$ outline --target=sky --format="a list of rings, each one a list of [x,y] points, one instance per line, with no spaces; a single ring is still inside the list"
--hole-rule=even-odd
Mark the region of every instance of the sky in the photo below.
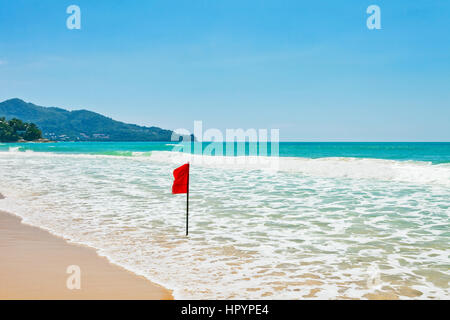
[[[138,0],[129,1],[107,0],[0,0],[0,101],[16,97],[43,106],[56,106],[71,110],[86,109],[101,113],[120,121],[170,129],[184,128],[192,130],[194,120],[202,120],[204,129],[279,129],[282,141],[450,141],[450,0],[383,1],[345,0],[290,1],[278,0]],[[366,23],[368,5],[378,5],[381,11],[381,29],[368,30]],[[66,8],[77,4],[81,10],[81,30],[68,30]]]

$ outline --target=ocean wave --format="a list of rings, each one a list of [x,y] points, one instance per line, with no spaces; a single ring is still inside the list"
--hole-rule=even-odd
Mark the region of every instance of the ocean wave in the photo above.
[[[8,152],[17,153],[15,152],[20,152],[21,150],[21,148],[19,147],[9,147]]]
[[[0,151],[0,153],[6,153],[4,152],[13,153],[23,153],[28,152],[30,153],[35,151],[26,148],[22,146],[15,146],[13,147],[9,147],[4,151]],[[0,145],[2,145],[1,143]]]
[[[222,168],[233,170],[240,170],[244,169],[251,170],[275,171],[288,172],[327,178],[372,179],[392,181],[398,181],[425,184],[441,184],[450,186],[450,164],[432,164],[431,162],[415,161],[404,161],[366,158],[345,158],[341,157],[321,158],[314,159],[310,158],[278,157],[232,157],[210,156],[195,155],[183,153],[160,151],[155,151],[152,156],[152,160],[168,163],[177,164],[190,161],[193,165],[209,167]]]
[[[172,146],[179,147],[183,147],[183,145],[181,144],[165,144],[165,146]]]
[[[68,154],[45,152],[28,152],[32,150],[21,151],[19,147],[10,147],[9,154],[20,155],[26,157],[44,157],[89,158],[124,158],[137,161],[153,161],[163,163],[170,163],[174,166],[189,162],[194,166],[233,170],[258,170],[273,174],[277,172],[284,172],[326,178],[371,179],[433,185],[433,184],[450,186],[450,163],[434,164],[430,162],[408,160],[404,161],[366,158],[353,158],[341,157],[319,158],[315,159],[309,158],[279,157],[249,156],[234,157],[198,155],[179,152],[165,151],[134,152],[130,151],[114,151],[95,154]],[[0,152],[0,156],[8,156],[8,153]]]
[[[125,157],[129,157],[133,156],[133,152],[131,151],[105,151],[101,152],[95,153],[92,154],[99,155],[112,156]]]

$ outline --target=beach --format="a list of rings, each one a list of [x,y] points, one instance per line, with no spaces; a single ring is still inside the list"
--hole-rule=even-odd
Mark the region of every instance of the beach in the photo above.
[[[172,299],[171,292],[166,289],[111,263],[104,257],[100,257],[93,248],[69,243],[63,239],[52,235],[44,230],[21,223],[21,219],[5,212],[0,212],[0,299],[36,299],[40,300],[55,299],[59,300],[98,299],[166,299]],[[68,290],[66,283],[71,274],[66,273],[67,268],[72,265],[80,266],[81,276],[81,289]]]
[[[67,250],[66,238],[73,251],[56,269],[60,275],[56,282],[62,287],[64,297],[71,298],[78,293],[65,289],[67,265],[80,265],[82,273],[82,288],[104,288],[100,278],[89,280],[89,269],[73,256],[88,249],[95,265],[111,266],[146,284],[156,283],[170,290],[174,299],[446,299],[450,296],[448,259],[449,231],[450,144],[391,144],[320,144],[284,143],[280,145],[279,171],[262,170],[259,163],[229,163],[229,157],[190,155],[166,149],[173,147],[163,143],[76,143],[0,145],[0,190],[6,198],[0,200],[0,211],[13,213],[24,220],[21,230],[29,225],[39,227],[29,234],[45,234]],[[186,210],[186,195],[172,195],[173,170],[189,160],[191,164],[189,212],[189,237],[185,236]],[[27,259],[21,269],[34,265],[34,240],[19,258]],[[11,291],[21,277],[12,274],[4,276],[12,283],[4,286]],[[116,295],[126,294],[122,290],[136,293],[134,286],[125,284]],[[97,293],[101,299],[109,299],[113,290]],[[47,253],[52,245],[45,245],[48,258],[65,255]],[[105,276],[104,282],[118,284],[119,275],[113,281]],[[49,296],[39,292],[33,295],[39,299]],[[33,274],[30,279],[52,278]],[[16,261],[18,256],[1,261]],[[20,270],[18,265],[9,269]]]

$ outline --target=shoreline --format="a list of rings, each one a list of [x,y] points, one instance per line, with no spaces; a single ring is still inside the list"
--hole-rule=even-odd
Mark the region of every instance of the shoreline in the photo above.
[[[42,138],[44,139],[32,140],[28,141],[28,140],[8,141],[0,141],[0,143],[5,144],[17,144],[22,143],[20,144],[31,143],[57,143],[57,141],[54,141],[46,139]]]
[[[150,281],[146,278],[112,263],[105,257],[99,256],[95,248],[68,242],[64,239],[56,236],[41,228],[22,223],[22,218],[10,213],[0,211],[0,300],[23,300],[27,299],[46,300],[131,300],[174,300],[172,291]],[[80,289],[68,289],[66,283],[72,274],[67,272],[67,268],[73,265],[80,266]],[[0,198],[4,196],[0,194]]]

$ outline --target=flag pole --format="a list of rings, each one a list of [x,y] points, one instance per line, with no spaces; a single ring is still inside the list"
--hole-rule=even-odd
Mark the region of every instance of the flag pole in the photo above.
[[[188,162],[188,170],[187,187],[187,199],[186,216],[186,236],[188,236],[188,227],[189,209],[189,184],[190,166]]]

